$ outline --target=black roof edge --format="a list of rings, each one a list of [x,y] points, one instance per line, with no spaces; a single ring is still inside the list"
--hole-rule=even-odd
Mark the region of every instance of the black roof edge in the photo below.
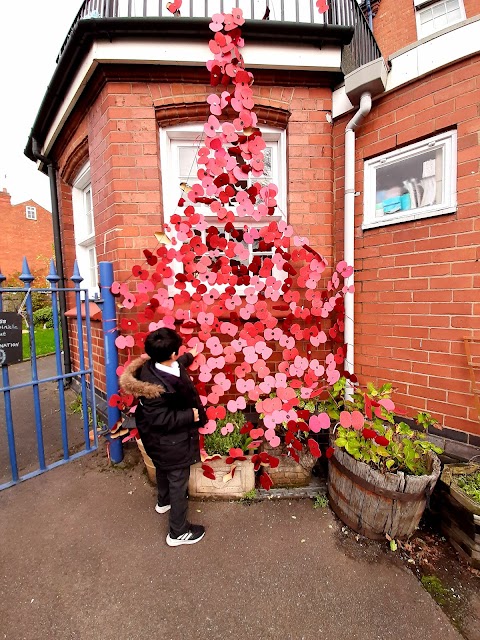
[[[67,87],[70,83],[73,75],[78,69],[94,39],[107,39],[112,41],[114,37],[126,37],[149,38],[153,36],[161,36],[168,38],[187,38],[207,41],[207,36],[211,35],[208,28],[211,18],[175,18],[147,17],[145,18],[114,18],[82,19],[75,25],[59,58],[57,66],[45,93],[30,133],[24,153],[30,160],[35,161],[32,146],[35,138],[41,150],[48,130],[54,119]],[[258,42],[271,43],[275,41],[284,44],[308,44],[320,47],[325,44],[348,45],[353,38],[354,27],[290,22],[249,20],[242,26],[242,34],[248,42]]]

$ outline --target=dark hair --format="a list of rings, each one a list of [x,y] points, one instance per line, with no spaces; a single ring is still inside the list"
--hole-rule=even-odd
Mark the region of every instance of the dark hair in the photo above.
[[[160,328],[150,333],[145,340],[145,351],[153,362],[158,362],[160,363],[169,360],[172,354],[177,354],[179,349],[182,344],[182,339],[174,330],[167,328]]]

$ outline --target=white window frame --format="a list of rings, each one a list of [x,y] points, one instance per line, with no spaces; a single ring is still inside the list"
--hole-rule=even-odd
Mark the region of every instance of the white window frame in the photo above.
[[[460,12],[460,18],[441,27],[427,34],[422,32],[421,14],[428,9],[430,9],[436,5],[444,4],[447,0],[414,0],[416,22],[417,34],[418,39],[426,38],[445,29],[466,19],[466,15],[463,0],[458,0]]]
[[[398,223],[452,213],[457,210],[457,130],[452,130],[368,160],[364,162],[364,215],[362,229],[376,228]],[[395,163],[434,148],[443,147],[442,203],[416,208],[376,217],[376,171],[388,163]]]
[[[37,220],[37,216],[36,207],[32,206],[26,206],[26,219],[29,220]]]
[[[179,185],[179,171],[175,149],[181,142],[190,142],[201,147],[203,138],[203,124],[188,124],[161,128],[159,137],[162,178],[163,208],[163,222],[169,226],[172,214],[183,215],[183,209],[178,207],[178,200],[183,197],[186,201],[185,207],[189,201]],[[271,221],[287,220],[287,206],[286,187],[287,183],[286,168],[286,130],[262,126],[261,131],[266,144],[273,143],[274,155],[272,159],[272,181],[278,188],[277,200],[278,204],[275,215],[267,217],[259,223],[250,217],[235,217],[234,226],[243,228],[245,226],[260,228],[267,226]],[[196,206],[198,211],[204,215],[209,225],[224,228],[224,223],[219,221],[210,211],[209,207],[200,207]],[[175,260],[172,266],[175,273],[181,273],[182,265]],[[199,181],[194,170],[189,180],[190,186]],[[237,294],[243,295],[246,287],[237,287]],[[191,284],[187,282],[187,291],[193,291]],[[282,275],[280,272],[273,275],[280,279]],[[250,261],[253,254],[250,250]]]
[[[83,278],[81,288],[88,288],[89,299],[93,299],[99,296],[98,268],[96,250],[95,225],[94,221],[93,198],[91,182],[90,166],[88,162],[81,170],[72,186],[72,201],[74,224],[75,250],[80,274]]]

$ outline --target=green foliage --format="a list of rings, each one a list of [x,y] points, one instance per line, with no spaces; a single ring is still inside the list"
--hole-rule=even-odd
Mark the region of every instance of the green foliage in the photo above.
[[[423,586],[440,606],[444,606],[447,602],[450,599],[451,595],[448,589],[444,587],[441,581],[436,575],[426,576],[426,575],[421,577],[421,582]]]
[[[455,480],[458,487],[469,497],[476,502],[480,504],[480,472],[471,474],[457,476]]]
[[[257,498],[257,490],[254,488],[244,494],[243,498],[240,499],[241,502],[248,505],[255,501]]]
[[[70,404],[68,408],[71,414],[79,414],[83,418],[83,409],[82,398],[79,393],[75,398]],[[103,419],[101,415],[97,411],[97,431],[101,431],[107,426]],[[91,408],[88,404],[87,408],[88,416],[88,422],[89,426],[93,426],[93,417]]]
[[[41,308],[37,310],[33,313],[33,322],[35,327],[39,326],[43,326],[45,328],[53,328],[53,311],[51,307],[47,306]]]
[[[429,450],[439,454],[443,450],[426,440],[428,427],[437,423],[427,412],[419,413],[416,419],[417,425],[423,431],[414,429],[405,422],[395,423],[393,410],[389,410],[378,402],[389,400],[392,393],[392,386],[389,382],[377,388],[369,382],[366,391],[357,388],[351,399],[346,399],[342,394],[342,385],[332,389],[330,401],[332,408],[328,415],[340,418],[340,411],[360,412],[364,418],[364,428],[357,429],[338,426],[335,444],[357,460],[364,462],[383,472],[395,472],[400,471],[412,475],[423,475],[429,473]]]
[[[205,435],[204,440],[205,449],[209,455],[217,454],[226,456],[231,448],[241,448],[243,452],[248,452],[247,446],[252,440],[248,435],[240,433],[240,429],[245,425],[246,421],[245,415],[240,411],[233,413],[227,411],[225,419],[217,420],[217,427],[215,433]],[[225,435],[221,435],[221,429],[229,423],[235,427],[232,432]]]
[[[320,495],[317,495],[314,501],[313,507],[316,509],[321,508],[323,509],[327,507],[329,503],[328,498],[327,496],[323,494],[318,494]]]

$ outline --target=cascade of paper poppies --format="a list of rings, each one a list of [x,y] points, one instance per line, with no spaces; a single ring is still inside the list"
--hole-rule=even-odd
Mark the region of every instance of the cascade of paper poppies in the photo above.
[[[210,24],[214,36],[208,43],[214,58],[207,62],[212,86],[220,88],[207,98],[211,113],[204,127],[204,138],[198,151],[198,182],[185,188],[179,202],[180,214],[173,215],[165,229],[171,244],[160,246],[155,252],[144,250],[146,265],[134,265],[131,273],[137,280],[136,291],[131,291],[128,283],[115,283],[111,290],[120,297],[122,307],[137,310],[137,318],[122,318],[120,325],[122,331],[131,333],[117,337],[116,346],[130,355],[134,345],[142,347],[146,333],[138,330],[141,324],[148,325],[148,331],[165,326],[174,328],[177,323],[190,348],[197,345],[200,352],[194,365],[198,370],[198,388],[210,421],[200,430],[204,434],[214,433],[217,419],[225,417],[226,409],[233,412],[245,409],[249,400],[263,419],[262,427],[248,427],[255,446],[265,439],[273,448],[280,444],[278,430],[287,424],[285,440],[288,452],[297,460],[306,440],[310,454],[320,457],[319,445],[307,435],[330,427],[328,414],[317,416],[298,410],[299,401],[296,390],[306,400],[338,381],[343,371],[345,348],[343,343],[345,280],[353,271],[344,261],[338,264],[325,288],[320,286],[327,265],[325,260],[284,221],[276,218],[278,186],[263,181],[265,141],[257,125],[252,86],[255,77],[244,68],[241,51],[244,46],[241,30],[244,20],[241,9],[234,9],[231,14],[215,14]],[[275,466],[276,458],[258,453],[254,463]],[[278,366],[272,359],[273,352],[282,354]],[[255,244],[264,256],[255,255],[250,248]],[[271,481],[266,475],[262,483],[267,488]],[[247,225],[238,223],[239,219],[252,221]]]

